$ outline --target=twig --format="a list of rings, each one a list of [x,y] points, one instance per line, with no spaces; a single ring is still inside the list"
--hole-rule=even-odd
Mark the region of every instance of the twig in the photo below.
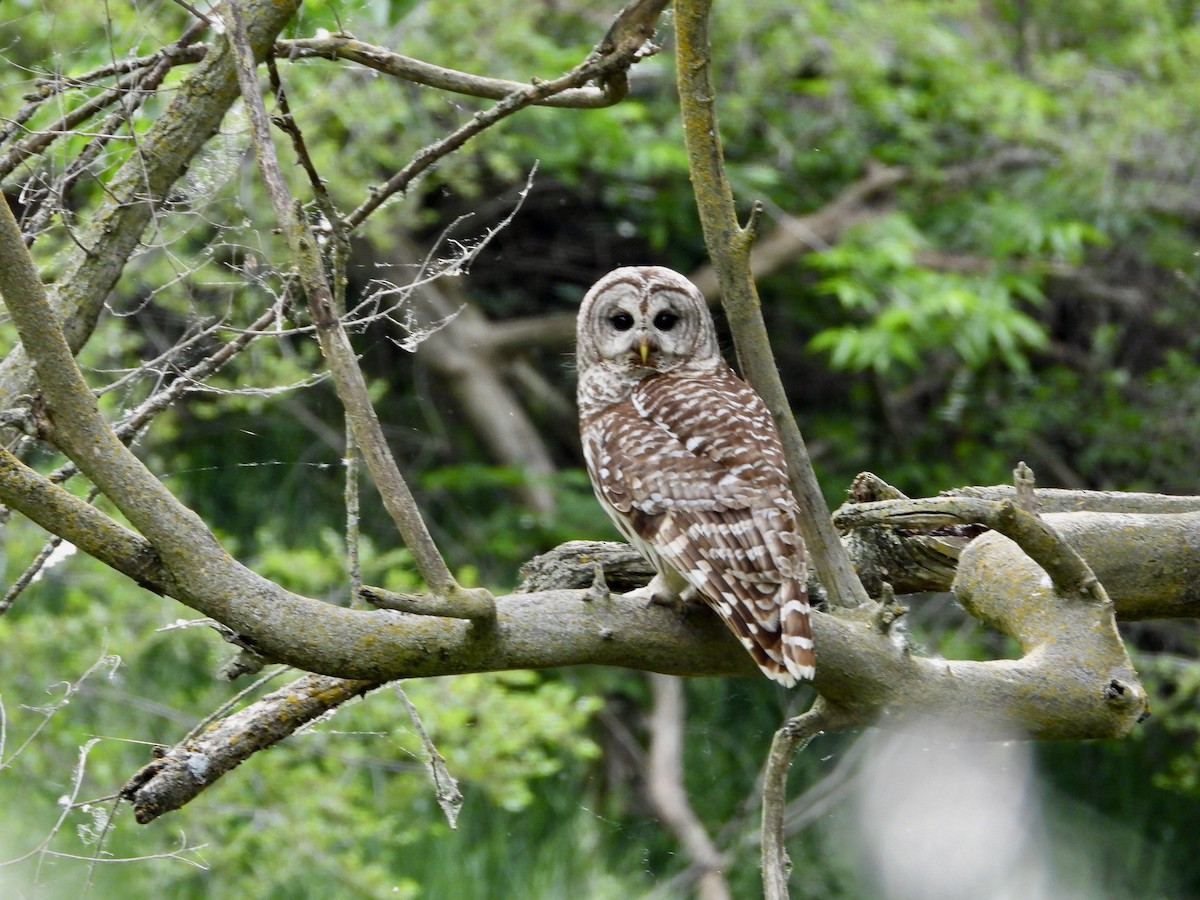
[[[361,546],[359,477],[360,457],[350,422],[347,419],[345,431],[345,452],[343,461],[345,469],[345,481],[343,492],[346,511],[346,526],[345,530],[350,598],[352,603],[357,599],[363,587],[360,552]]]
[[[841,753],[840,758],[833,770],[808,787],[797,797],[789,801],[784,812],[784,825],[786,836],[791,837],[802,832],[823,818],[832,810],[842,805],[859,772],[866,745],[861,739],[857,739]],[[833,728],[825,728],[826,733],[832,732]]]
[[[274,56],[287,59],[300,59],[312,57],[346,59],[391,76],[446,91],[489,99],[500,100],[514,93],[527,90],[530,84],[477,75],[447,68],[395,53],[384,48],[364,43],[348,35],[336,34],[327,37],[286,40],[276,42]],[[564,108],[592,109],[614,105],[627,95],[627,84],[622,79],[604,82],[599,88],[572,88],[534,101],[534,105]]]
[[[88,679],[101,670],[107,669],[110,677],[120,663],[120,658],[102,652],[93,663],[77,678],[72,682],[59,682],[53,687],[62,689],[62,695],[49,706],[40,708],[42,718],[14,751],[8,756],[3,756],[7,737],[7,720],[0,704],[0,772],[10,767],[26,750],[32,746],[35,740],[49,724],[54,715],[64,708],[79,691]]]
[[[213,22],[208,15],[186,0],[172,0],[178,5],[185,9],[208,27],[213,27]]]
[[[451,829],[456,828],[457,818],[463,802],[463,796],[458,786],[458,782],[449,772],[442,755],[434,744],[423,724],[418,711],[399,684],[395,684],[395,691],[405,706],[413,726],[421,740],[426,754],[426,765],[434,786],[435,797],[446,818]]]
[[[1036,482],[1033,470],[1022,460],[1014,471],[1014,486],[1016,494],[1015,506],[1034,516],[1039,515],[1039,508],[1036,496]]]
[[[56,208],[62,211],[65,225],[67,204],[66,197],[72,186],[109,143],[122,125],[131,121],[134,114],[154,93],[173,66],[177,64],[177,51],[183,51],[204,29],[199,23],[193,23],[175,43],[150,59],[149,65],[143,70],[134,70],[135,74],[123,93],[132,96],[132,100],[110,114],[91,139],[72,161],[43,200],[43,208],[38,211],[26,231],[26,245],[31,245]],[[57,205],[49,202],[49,194],[57,198]],[[72,238],[79,245],[74,233],[69,231]]]
[[[470,620],[485,620],[493,618],[495,614],[494,604],[489,598],[476,593],[464,591],[454,597],[404,594],[369,585],[363,585],[358,589],[357,596],[379,609],[388,609],[426,616],[438,616]]]
[[[273,306],[246,328],[236,332],[235,337],[174,378],[169,385],[146,399],[113,426],[115,435],[126,444],[131,444],[145,429],[155,417],[174,403],[183,395],[208,379],[257,338],[266,333],[266,329],[278,319],[279,309]],[[59,484],[68,480],[79,471],[75,463],[66,463],[47,476],[52,483]],[[178,344],[171,352],[181,349]]]
[[[106,182],[104,193],[88,227],[81,233],[77,248],[56,262],[56,279],[51,289],[54,308],[69,346],[76,352],[89,338],[107,299],[135,248],[142,242],[145,230],[193,156],[209,140],[236,96],[236,79],[223,43],[216,53],[207,54],[199,66],[170,91],[171,96],[162,113],[137,140],[137,149]],[[24,346],[17,346],[0,363],[0,409],[14,405],[16,397],[33,391],[33,366]],[[252,0],[255,11],[253,35],[254,46],[265,49],[296,10],[300,0]],[[193,22],[180,41],[202,25]]]
[[[786,784],[788,772],[795,752],[828,727],[824,703],[819,700],[808,712],[787,721],[778,729],[773,739],[764,773],[762,793],[763,800],[761,862],[765,900],[787,900],[790,867],[785,844],[785,814],[787,810]]]
[[[175,57],[197,39],[206,26],[199,22],[191,24],[173,45],[148,58],[149,72],[138,71],[140,67],[129,67],[130,73],[63,116],[56,122],[34,133],[24,141],[11,147],[0,163],[0,180],[4,179],[24,160],[43,151],[59,137],[71,134],[74,128],[127,93],[138,89],[145,77],[156,84],[170,67],[176,64]],[[81,83],[81,79],[56,79],[38,91],[35,101],[18,113],[18,121],[27,120],[36,110],[37,106],[53,95],[59,87],[67,83]],[[10,124],[4,133],[0,135],[0,143],[5,142],[15,126]],[[106,66],[105,73],[117,74],[120,69]]]
[[[111,87],[105,89],[62,116],[59,120],[32,133],[28,138],[12,146],[0,161],[0,180],[6,179],[23,161],[42,152],[60,137],[72,134],[76,127],[135,88],[141,79],[141,72],[135,72],[124,77]]]
[[[79,472],[74,462],[68,462],[42,479],[4,451],[0,451],[0,478],[22,482],[29,493],[44,498],[39,505],[43,514],[71,524],[65,531],[63,527],[0,600],[0,616],[7,612],[18,594],[28,585],[61,540],[67,539],[97,558],[134,577],[143,586],[162,594],[165,590],[161,574],[153,571],[158,561],[151,547],[94,507],[87,514],[78,512],[93,503],[98,493],[94,487],[86,501],[80,501],[71,494],[52,491],[49,486],[62,484]],[[129,445],[159,412],[165,409],[194,385],[209,377],[262,333],[276,317],[278,311],[272,308],[262,315],[247,329],[179,376],[166,388],[150,397],[113,427],[113,431],[122,442]]]
[[[21,593],[40,576],[46,564],[63,543],[63,538],[59,535],[53,533],[31,562],[0,599],[0,617],[7,613]],[[100,491],[93,486],[84,502],[90,504],[94,502]]]
[[[450,134],[418,151],[410,162],[383,184],[373,189],[370,197],[345,218],[346,228],[355,228],[390,197],[407,189],[415,179],[442,158],[460,148],[471,138],[505,118],[541,100],[596,79],[607,80],[620,76],[635,62],[651,51],[646,44],[654,34],[655,21],[670,0],[636,0],[618,14],[607,36],[578,66],[558,78],[548,81],[538,80],[509,94],[491,108],[480,112]]]

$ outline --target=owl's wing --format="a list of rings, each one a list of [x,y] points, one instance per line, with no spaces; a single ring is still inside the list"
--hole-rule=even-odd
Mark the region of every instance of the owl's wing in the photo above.
[[[767,408],[751,389],[729,372],[727,377],[698,379],[650,378],[629,399],[605,416],[604,427],[590,429],[588,455],[601,496],[625,517],[637,536],[690,584],[715,609],[767,675],[789,686],[815,673],[807,597],[805,551],[796,526],[796,504],[788,488],[782,450]]]

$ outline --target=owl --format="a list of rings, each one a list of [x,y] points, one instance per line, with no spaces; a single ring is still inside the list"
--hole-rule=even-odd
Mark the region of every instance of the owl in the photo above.
[[[624,535],[657,569],[654,580],[632,594],[648,600],[700,601],[714,609],[767,676],[789,687],[814,676],[815,660],[806,587],[806,552],[797,524],[798,505],[789,487],[781,442],[766,404],[722,359],[712,318],[699,290],[680,274],[663,267],[620,267],[599,280],[585,295],[577,319],[578,402],[581,436],[589,476],[600,503]]]

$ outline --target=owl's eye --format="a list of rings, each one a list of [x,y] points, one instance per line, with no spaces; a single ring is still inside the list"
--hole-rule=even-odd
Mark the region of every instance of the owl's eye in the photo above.
[[[624,312],[620,312],[611,316],[609,320],[613,327],[618,331],[626,331],[633,327],[634,321],[633,317],[629,314]]]
[[[658,312],[652,321],[655,328],[661,331],[669,331],[673,329],[678,322],[680,318],[679,314],[666,310]]]

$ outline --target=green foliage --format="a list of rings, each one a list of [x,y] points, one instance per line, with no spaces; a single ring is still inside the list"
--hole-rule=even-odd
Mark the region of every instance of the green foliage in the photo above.
[[[884,377],[919,370],[928,364],[928,356],[948,347],[962,364],[976,370],[997,360],[1017,371],[1029,370],[1028,352],[1045,347],[1047,339],[1041,324],[1018,307],[1017,290],[1031,293],[1029,284],[1016,281],[1009,283],[995,278],[932,271],[917,264],[916,251],[925,241],[907,218],[898,213],[852,229],[838,246],[810,255],[811,264],[825,275],[816,287],[837,297],[844,309],[858,319],[856,324],[827,329],[812,338],[812,349],[829,352],[832,366],[852,372],[870,370]]]
[[[1191,658],[1172,652],[1140,653],[1136,660],[1155,697],[1154,715],[1162,720],[1158,734],[1139,733],[1138,738],[1143,752],[1152,758],[1153,783],[1156,788],[1173,795],[1185,795],[1192,798],[1200,797],[1200,671]]]
[[[431,509],[445,513],[438,520],[450,523],[459,538],[446,546],[448,556],[465,564],[471,561],[483,566],[490,583],[506,586],[516,584],[519,567],[532,557],[568,540],[593,539],[620,539],[615,529],[604,515],[598,516],[595,498],[585,472],[578,468],[557,473],[549,482],[556,502],[553,518],[540,517],[512,502],[512,488],[524,483],[529,476],[511,467],[468,464],[445,466],[430,470],[421,478],[420,486]]]
[[[338,603],[348,603],[346,560],[348,554],[344,535],[329,528],[320,529],[313,542],[297,546],[283,545],[281,536],[273,532],[263,532],[256,541],[257,551],[250,562],[255,571],[292,591]],[[400,592],[414,592],[421,589],[422,583],[407,549],[398,546],[382,552],[368,536],[362,536],[358,547],[360,571],[364,582]]]
[[[567,759],[589,760],[595,758],[599,749],[585,734],[586,725],[602,704],[599,698],[579,695],[569,683],[547,680],[534,672],[510,672],[487,676],[473,675],[415,683],[405,689],[419,709],[431,709],[430,733],[435,745],[447,747],[446,760],[451,773],[484,790],[496,805],[514,814],[527,808],[533,799],[532,782],[559,773]],[[421,752],[415,744],[407,749],[415,758]]]

